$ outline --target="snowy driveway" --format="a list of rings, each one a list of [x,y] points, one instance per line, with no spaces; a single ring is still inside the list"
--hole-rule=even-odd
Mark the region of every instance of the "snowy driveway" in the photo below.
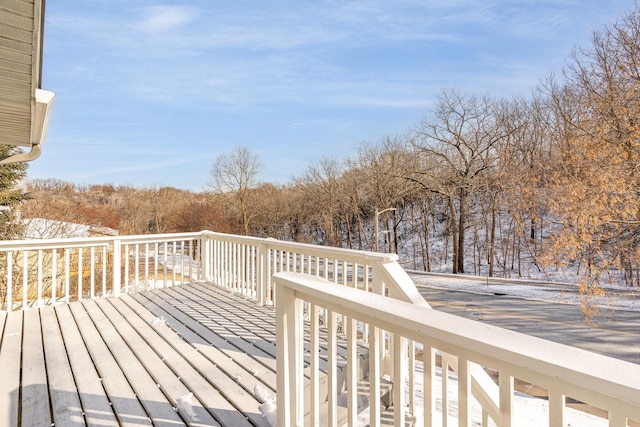
[[[600,303],[600,314],[586,321],[579,305],[581,297],[570,286],[553,284],[546,286],[536,284],[497,282],[491,282],[454,278],[446,276],[427,276],[411,274],[420,292],[435,309],[473,319],[508,329],[592,351],[598,353],[640,364],[640,299],[635,295],[617,292]]]

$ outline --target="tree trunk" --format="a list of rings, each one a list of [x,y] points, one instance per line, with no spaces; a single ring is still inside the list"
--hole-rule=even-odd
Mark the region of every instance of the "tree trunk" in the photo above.
[[[429,223],[429,209],[423,203],[422,216],[422,226],[424,241],[424,251],[425,257],[424,255],[425,260],[424,265],[425,271],[431,272],[430,258],[429,247],[429,229],[428,231]]]
[[[487,261],[489,265],[489,269],[488,274],[489,278],[494,276],[494,259],[496,224],[496,212],[497,208],[496,203],[496,197],[494,197],[492,205],[491,218],[490,241],[488,251],[488,257]]]
[[[458,266],[459,268],[458,257],[459,253],[458,248],[459,243],[458,238],[458,230],[457,217],[455,203],[453,197],[449,197],[449,205],[451,218],[450,219],[450,227],[451,231],[453,248],[452,251],[452,273],[456,275],[459,271]]]
[[[459,217],[458,236],[458,240],[457,273],[464,273],[464,260],[465,238],[465,227],[467,211],[468,193],[465,189],[460,189],[459,208]]]

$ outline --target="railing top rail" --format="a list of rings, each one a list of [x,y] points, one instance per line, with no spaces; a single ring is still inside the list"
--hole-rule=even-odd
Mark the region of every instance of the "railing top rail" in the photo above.
[[[311,253],[329,258],[363,260],[383,262],[388,262],[397,261],[399,257],[395,254],[385,253],[379,253],[367,251],[341,248],[278,240],[273,238],[259,238],[255,237],[234,235],[207,231],[202,231],[203,235],[217,239],[237,243],[252,244],[256,245],[265,244],[270,248],[285,251]]]
[[[198,238],[203,234],[200,232],[192,233],[161,234],[151,235],[118,236],[98,237],[70,238],[46,239],[13,240],[7,241],[0,241],[0,251],[23,250],[29,250],[61,248],[72,248],[92,246],[106,246],[117,240],[123,243],[142,243],[160,241],[166,242],[173,241],[180,241],[190,239]]]
[[[605,403],[610,407],[621,408],[632,418],[640,419],[640,366],[632,363],[478,322],[356,289],[337,285],[320,278],[299,273],[283,273],[274,274],[275,285],[293,289],[300,298],[309,299],[322,306],[375,325],[418,342],[423,342],[448,353],[459,355],[486,366],[504,369],[513,376],[536,383],[540,386],[565,390],[568,396],[594,404]],[[598,396],[598,402],[593,402],[594,396]]]

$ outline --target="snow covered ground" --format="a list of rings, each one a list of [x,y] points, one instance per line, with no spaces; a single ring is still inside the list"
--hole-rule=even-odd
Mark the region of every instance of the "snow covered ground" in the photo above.
[[[514,417],[512,425],[519,427],[545,427],[549,425],[549,408],[546,400],[529,396],[516,392],[513,405]],[[603,427],[608,425],[608,421],[602,418],[579,411],[568,407],[565,411],[565,427]],[[423,393],[423,363],[416,363],[415,379],[416,383],[416,405],[414,426],[422,426],[424,418]],[[448,390],[447,394],[449,402],[448,419],[448,425],[457,425],[458,400],[457,395],[457,380],[455,374],[450,371],[448,379]],[[472,398],[472,426],[482,426],[482,408],[476,400]],[[442,396],[436,396],[436,413],[433,419],[434,425],[442,425]],[[358,425],[364,427],[369,425],[369,418],[368,409],[359,414]],[[435,386],[437,391],[442,390],[442,374],[440,368],[436,368]],[[489,426],[497,426],[490,419]]]
[[[493,295],[497,294],[511,296],[525,299],[567,304],[580,305],[586,297],[580,293],[577,285],[558,283],[535,282],[531,280],[501,279],[487,279],[486,277],[453,275],[444,274],[440,275],[421,275],[419,271],[411,275],[415,284],[437,288],[481,294]],[[624,310],[631,311],[640,311],[640,293],[638,289],[621,286],[604,286],[606,295],[601,297],[593,297],[592,302],[602,309]]]

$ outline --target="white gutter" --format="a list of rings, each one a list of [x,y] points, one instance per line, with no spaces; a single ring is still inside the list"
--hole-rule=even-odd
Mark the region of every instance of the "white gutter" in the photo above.
[[[39,89],[35,89],[35,98],[36,98],[34,119],[31,124],[31,151],[27,153],[23,153],[17,154],[0,159],[0,165],[31,161],[39,157],[41,153],[41,147],[45,140],[49,122],[52,107],[55,94],[50,91]]]

